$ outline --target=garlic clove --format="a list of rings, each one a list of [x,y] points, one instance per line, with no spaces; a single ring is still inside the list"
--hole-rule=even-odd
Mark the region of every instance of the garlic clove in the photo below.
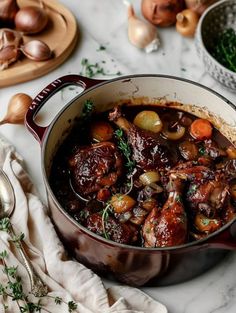
[[[22,40],[22,35],[18,32],[10,29],[4,28],[0,30],[0,70],[2,70],[8,68],[9,64],[13,63],[14,62],[19,58],[20,54],[20,52],[19,47],[23,39]]]
[[[125,0],[124,1],[124,2],[128,7],[128,37],[130,42],[135,46],[141,49],[143,49],[148,53],[153,51],[158,50],[158,49],[160,45],[160,40],[159,40],[156,27],[150,23],[143,21],[136,16],[133,7],[130,3]]]
[[[48,45],[44,42],[40,40],[32,40],[20,47],[20,48],[24,55],[28,58],[35,61],[44,61],[50,59],[52,56],[52,52]]]

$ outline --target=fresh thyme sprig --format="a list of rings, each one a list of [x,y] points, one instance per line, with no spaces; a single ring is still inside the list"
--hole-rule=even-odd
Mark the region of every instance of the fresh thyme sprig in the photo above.
[[[135,166],[135,161],[131,159],[132,153],[130,147],[126,140],[124,138],[123,130],[121,129],[117,129],[114,133],[118,141],[118,147],[126,159],[126,161],[125,165],[128,169],[128,173],[131,174]]]
[[[94,104],[92,100],[89,99],[85,101],[83,107],[82,111],[81,118],[83,121],[86,121],[90,119],[94,111]]]
[[[48,295],[41,297],[34,297],[31,293],[27,295],[24,291],[22,282],[22,278],[18,275],[16,266],[7,266],[9,256],[6,250],[3,250],[0,254],[0,266],[3,266],[3,273],[5,273],[7,277],[7,282],[4,284],[0,282],[0,295],[9,300],[10,299],[17,304],[20,313],[29,313],[42,312],[53,313],[44,307],[41,303],[42,298],[50,298],[58,305],[63,304],[67,305],[68,311],[70,313],[74,312],[77,308],[77,304],[73,301],[66,302],[61,298]],[[0,219],[0,230],[11,234],[10,229],[11,231],[12,226],[9,218]],[[23,232],[18,235],[14,235],[11,239],[15,244],[20,244],[24,237]],[[5,311],[9,308],[5,303],[4,305]],[[34,301],[30,300],[34,298]]]

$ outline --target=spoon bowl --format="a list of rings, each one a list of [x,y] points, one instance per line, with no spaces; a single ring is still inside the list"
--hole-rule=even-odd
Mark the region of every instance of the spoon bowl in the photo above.
[[[0,219],[4,218],[5,217],[10,217],[14,209],[15,205],[15,197],[12,185],[10,181],[7,176],[1,168],[0,170]]]

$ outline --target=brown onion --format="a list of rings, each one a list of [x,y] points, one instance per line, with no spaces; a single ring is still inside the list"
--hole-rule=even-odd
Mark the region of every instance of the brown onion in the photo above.
[[[15,17],[15,21],[16,29],[23,32],[23,33],[30,34],[38,33],[43,30],[46,26],[48,21],[48,16],[45,10],[42,8],[34,6],[28,6],[20,9],[17,13]]]
[[[184,1],[182,0],[142,0],[141,7],[142,13],[144,17],[152,23],[152,24],[157,25],[164,27],[169,26],[175,24],[176,20],[176,14],[182,10],[184,6]]]
[[[24,118],[27,111],[32,102],[32,98],[28,95],[23,93],[18,93],[11,97],[10,101],[9,102],[7,112],[5,117],[0,121],[0,125],[7,124],[5,123],[16,124],[23,124],[24,122]]]

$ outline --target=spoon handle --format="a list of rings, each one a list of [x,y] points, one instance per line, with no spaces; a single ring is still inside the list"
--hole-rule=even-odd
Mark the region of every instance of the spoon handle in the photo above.
[[[48,287],[46,286],[42,280],[35,271],[29,258],[28,257],[22,244],[21,241],[18,241],[17,244],[16,244],[21,256],[25,267],[28,273],[30,280],[31,286],[31,290],[32,294],[36,297],[42,297],[48,294]],[[13,236],[15,236],[15,234],[13,229],[11,226],[11,231]]]

